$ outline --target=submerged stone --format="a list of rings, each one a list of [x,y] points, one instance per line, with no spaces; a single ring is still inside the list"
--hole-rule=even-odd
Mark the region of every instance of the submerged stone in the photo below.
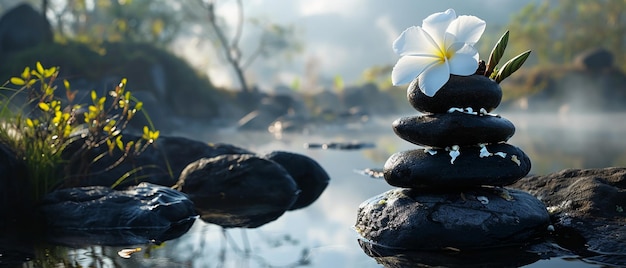
[[[419,149],[400,152],[393,154],[386,162],[383,170],[385,179],[390,185],[405,188],[428,187],[442,188],[459,187],[468,187],[484,185],[503,186],[511,184],[528,174],[531,168],[531,162],[527,155],[517,147],[508,144],[502,143],[498,144],[485,145],[484,149],[478,146],[472,146],[460,147],[456,157],[451,156],[451,152],[444,149]]]
[[[167,233],[171,230],[179,231],[182,225],[184,230],[196,219],[196,214],[193,203],[189,200],[185,194],[169,188],[147,183],[142,183],[122,191],[113,190],[109,187],[95,186],[63,189],[51,192],[42,199],[40,209],[44,220],[51,232],[57,234],[54,239],[69,241],[74,241],[91,237],[98,237],[101,241],[89,241],[93,244],[124,245],[140,243],[146,243],[150,241],[163,241],[172,237]]]
[[[500,247],[525,244],[538,237],[542,237],[547,230],[549,223],[549,215],[543,203],[528,193],[517,190],[498,188],[477,187],[460,190],[450,189],[393,189],[374,197],[362,203],[359,208],[355,228],[360,235],[371,243],[390,248],[413,250],[438,250],[450,248],[463,250],[490,247]]]
[[[398,136],[414,144],[426,146],[444,148],[448,146],[457,145],[461,146],[503,142],[512,137],[515,131],[515,126],[508,120],[499,116],[483,115],[472,115],[459,112],[452,113],[433,114],[405,117],[395,120],[392,125],[393,129]]]
[[[410,85],[407,90],[407,97],[411,105],[420,112],[431,113],[445,113],[451,108],[464,108],[471,107],[474,111],[478,111],[482,108],[489,112],[496,108],[500,104],[502,96],[502,91],[499,85],[492,80],[482,75],[461,76],[451,75],[447,83],[432,97],[426,95],[419,89],[417,77]]]
[[[279,164],[290,174],[296,183],[300,191],[297,199],[294,203],[288,210],[294,210],[306,207],[313,203],[323,192],[329,183],[330,178],[324,169],[314,160],[306,156],[290,152],[274,151],[264,157]]]
[[[300,191],[288,171],[276,162],[250,154],[232,154],[219,156],[212,158],[202,158],[188,165],[183,171],[177,184],[177,188],[188,195],[195,205],[202,220],[219,225],[226,228],[235,227],[255,228],[276,219],[292,206],[297,199]]]

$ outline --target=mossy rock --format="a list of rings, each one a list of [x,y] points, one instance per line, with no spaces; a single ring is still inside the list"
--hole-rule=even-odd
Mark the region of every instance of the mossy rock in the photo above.
[[[71,88],[81,90],[112,90],[117,80],[124,77],[128,79],[128,89],[134,92],[149,91],[156,95],[159,101],[177,115],[191,117],[205,118],[209,116],[218,116],[219,106],[232,97],[227,92],[215,88],[205,76],[201,75],[182,59],[161,48],[145,43],[128,43],[120,42],[91,45],[75,42],[42,45],[9,54],[0,55],[0,81],[7,81],[10,77],[19,75],[26,66],[34,67],[37,61],[41,62],[45,67],[54,66],[61,67],[59,78],[69,80],[71,84],[75,81],[87,81],[89,85],[103,86],[103,88]],[[102,85],[105,80],[107,85]]]

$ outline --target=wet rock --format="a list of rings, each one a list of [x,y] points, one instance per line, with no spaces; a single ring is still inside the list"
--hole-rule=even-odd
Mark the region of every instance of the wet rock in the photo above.
[[[71,145],[64,153],[65,159],[71,160],[64,171],[80,176],[72,181],[68,181],[68,186],[111,186],[126,174],[134,171],[131,176],[123,181],[118,188],[136,185],[142,181],[165,186],[173,186],[177,181],[183,169],[189,164],[201,158],[208,158],[226,154],[246,154],[251,152],[242,148],[227,144],[210,144],[181,137],[171,137],[163,136],[158,138],[154,146],[150,146],[139,156],[126,158],[119,165],[113,166],[123,155],[119,150],[115,150],[113,155],[108,155],[106,146],[102,146],[81,152],[82,140]],[[123,138],[124,142],[140,140],[139,136],[124,133]],[[82,164],[87,164],[88,171],[81,171]],[[92,161],[101,155],[105,155],[97,161]]]
[[[26,175],[26,167],[24,163],[18,159],[13,151],[4,144],[0,142],[0,227],[7,225],[20,224],[25,221],[29,221],[32,215],[29,215],[33,204],[31,188]]]
[[[581,255],[591,256],[594,260],[620,266],[626,264],[626,168],[616,167],[597,169],[569,169],[543,176],[529,176],[519,181],[511,186],[530,192],[544,202],[550,212],[555,223],[555,233],[571,238],[580,237],[576,240],[568,239],[564,245]]]
[[[23,3],[8,11],[0,19],[0,53],[13,52],[26,49],[40,44],[51,43],[53,39],[53,35],[51,27],[46,18],[34,9],[29,4]]]
[[[394,186],[407,188],[424,187],[439,187],[443,188],[476,186],[482,185],[503,186],[511,184],[530,172],[531,162],[527,155],[517,147],[507,144],[499,144],[485,145],[486,150],[492,155],[481,157],[481,147],[475,146],[461,148],[453,163],[449,152],[444,149],[435,149],[429,150],[419,149],[400,152],[393,154],[384,165],[384,176],[387,183]]]
[[[515,126],[508,120],[499,116],[483,115],[471,115],[459,112],[454,113],[432,114],[399,118],[393,122],[392,126],[395,133],[401,138],[417,145],[429,146],[443,148],[454,145],[464,146],[469,145],[476,145],[480,143],[495,143],[507,141],[515,133]]]
[[[324,169],[314,160],[306,156],[294,153],[279,151],[275,151],[267,155],[264,157],[281,165],[295,181],[300,192],[296,201],[288,210],[294,210],[306,207],[313,203],[323,192],[327,186],[330,180],[330,178]]]
[[[457,190],[446,189],[441,191],[413,189],[393,189],[372,198],[361,204],[359,208],[355,227],[358,233],[373,243],[392,248],[412,250],[437,250],[446,248],[463,249],[513,245],[526,243],[546,232],[549,224],[549,215],[542,203],[530,194],[517,190],[494,188],[476,188]]]
[[[177,184],[177,188],[188,195],[195,205],[202,220],[225,227],[238,227],[255,228],[276,219],[292,206],[298,197],[299,190],[294,180],[284,167],[273,161],[250,154],[231,154],[208,158],[202,158],[188,165],[183,171]]]
[[[82,238],[93,236],[104,239],[100,241],[89,241],[107,244],[125,245],[155,241],[162,241],[172,237],[167,233],[183,226],[183,230],[189,227],[196,217],[194,205],[184,194],[172,189],[147,183],[142,183],[122,191],[113,190],[108,187],[97,186],[63,189],[51,192],[43,197],[40,209],[43,218],[51,233],[59,235],[55,239],[62,241],[78,241]]]
[[[359,150],[363,149],[374,148],[375,144],[367,142],[362,142],[355,141],[351,142],[340,142],[318,143],[307,143],[303,146],[308,149],[319,149],[348,150]]]
[[[482,108],[489,112],[496,108],[500,103],[502,96],[502,90],[498,84],[486,77],[481,75],[461,76],[451,75],[449,81],[432,97],[427,96],[418,88],[417,77],[409,86],[407,92],[407,97],[412,106],[418,111],[426,113],[445,113],[451,108],[464,108],[471,107],[474,111],[478,111]]]

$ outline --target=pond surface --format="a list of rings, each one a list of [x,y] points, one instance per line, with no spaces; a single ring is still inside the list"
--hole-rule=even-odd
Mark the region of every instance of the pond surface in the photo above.
[[[329,173],[331,180],[330,185],[318,200],[310,206],[299,210],[288,212],[275,221],[256,229],[224,229],[197,220],[189,231],[182,236],[159,245],[137,245],[114,247],[96,245],[79,248],[72,248],[45,244],[36,245],[35,258],[17,267],[381,267],[362,251],[357,242],[358,237],[352,227],[355,222],[357,209],[361,202],[392,188],[382,180],[363,176],[359,171],[368,168],[381,168],[388,157],[394,152],[417,148],[392,134],[391,123],[398,116],[381,118],[374,118],[363,124],[347,124],[322,126],[296,134],[285,134],[279,139],[268,133],[240,133],[232,129],[212,130],[197,129],[187,133],[176,133],[201,141],[230,143],[262,154],[277,150],[289,151],[306,155],[316,160]],[[626,114],[562,116],[550,114],[501,114],[517,126],[516,133],[509,143],[518,146],[528,154],[533,163],[531,174],[545,174],[567,168],[595,168],[611,166],[626,166],[626,143],[623,138],[626,133]],[[574,256],[566,258],[541,260],[524,267],[603,267]],[[305,143],[354,142],[374,143],[376,147],[359,150],[329,150],[304,148]],[[0,255],[1,260],[7,253]]]

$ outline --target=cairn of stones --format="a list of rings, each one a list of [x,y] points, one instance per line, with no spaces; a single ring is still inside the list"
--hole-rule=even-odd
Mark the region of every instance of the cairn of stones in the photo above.
[[[543,203],[526,192],[504,188],[527,175],[531,168],[531,160],[520,148],[507,143],[515,131],[515,126],[508,120],[492,112],[501,102],[502,90],[496,82],[482,75],[460,76],[452,75],[447,83],[432,97],[427,96],[420,90],[416,78],[409,87],[407,96],[410,103],[421,114],[400,118],[393,122],[393,130],[397,136],[416,145],[416,149],[394,153],[384,165],[384,178],[388,184],[398,187],[371,198],[360,205],[355,228],[361,236],[360,243],[362,247],[381,246],[385,248],[409,250],[472,249],[525,244],[544,234],[549,225],[549,215]]]

